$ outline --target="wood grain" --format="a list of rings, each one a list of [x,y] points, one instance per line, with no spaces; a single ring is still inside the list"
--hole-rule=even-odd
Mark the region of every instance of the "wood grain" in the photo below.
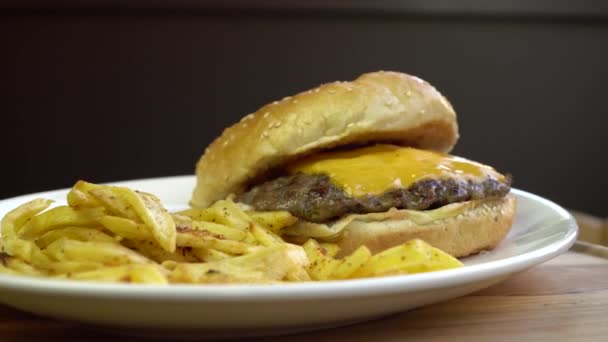
[[[259,339],[271,341],[334,341],[338,340],[361,341],[397,341],[408,340],[441,341],[445,340],[473,342],[478,341],[605,341],[608,335],[608,259],[571,251],[555,259],[512,277],[498,285],[468,296],[365,323],[334,329],[296,335]],[[0,305],[0,341],[141,341],[136,338],[110,335],[88,329],[76,323],[55,321],[22,312]]]

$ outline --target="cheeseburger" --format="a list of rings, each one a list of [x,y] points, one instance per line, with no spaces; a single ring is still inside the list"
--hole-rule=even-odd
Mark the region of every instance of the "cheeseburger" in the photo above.
[[[449,102],[432,86],[419,78],[396,72],[375,72],[363,75],[351,82],[333,82],[266,105],[225,130],[206,150],[196,166],[197,183],[191,202],[192,207],[205,207],[217,200],[232,196],[239,202],[259,211],[287,210],[298,219],[296,223],[282,231],[283,236],[296,242],[311,238],[338,243],[344,256],[364,244],[374,253],[417,237],[456,257],[463,257],[480,251],[494,248],[505,236],[511,227],[515,211],[515,197],[510,194],[510,176],[498,173],[492,167],[448,154],[458,140],[458,127],[455,113]]]

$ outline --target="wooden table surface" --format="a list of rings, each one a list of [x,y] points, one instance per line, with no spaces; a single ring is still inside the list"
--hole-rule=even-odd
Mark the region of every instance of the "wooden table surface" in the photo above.
[[[361,341],[400,341],[405,340],[444,341],[552,341],[608,341],[608,259],[589,254],[589,249],[577,245],[574,249],[548,262],[512,277],[502,283],[471,295],[369,322],[340,328],[296,335],[274,337],[263,339],[270,341],[333,341],[338,340]],[[90,330],[75,323],[56,321],[21,312],[5,306],[0,306],[0,341],[111,341],[116,342],[141,340],[130,337],[114,336]]]

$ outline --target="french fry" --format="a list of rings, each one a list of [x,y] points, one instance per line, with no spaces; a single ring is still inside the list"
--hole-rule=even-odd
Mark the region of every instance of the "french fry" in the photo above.
[[[171,216],[156,197],[147,193],[134,191],[130,189],[122,187],[113,187],[112,192],[125,200],[137,214],[140,219],[149,227],[153,237],[163,249],[169,252],[174,252],[176,247],[176,229],[175,224]]]
[[[6,241],[10,239],[16,238],[19,231],[24,224],[37,214],[49,207],[52,202],[51,200],[39,199],[35,199],[20,206],[6,214],[2,220],[2,239]]]
[[[181,247],[188,247],[212,249],[234,255],[241,255],[253,252],[259,249],[259,247],[242,242],[233,240],[221,239],[207,232],[193,230],[195,231],[182,231],[177,233],[177,245]]]
[[[113,243],[93,241],[84,242],[65,238],[61,238],[48,245],[43,251],[50,259],[62,262],[67,261],[85,261],[98,262],[105,265],[114,266],[127,264],[152,263],[151,260],[132,250],[117,243]]]
[[[101,217],[98,221],[102,226],[116,235],[124,238],[136,240],[148,240],[152,239],[152,235],[149,228],[146,225],[127,218],[120,217],[116,216],[106,215]]]
[[[68,206],[59,206],[45,211],[52,202],[47,200],[33,200],[8,213],[2,220],[0,243],[0,273],[43,276],[74,280],[164,284],[171,283],[272,283],[286,281],[335,280],[432,271],[463,266],[459,261],[420,240],[413,240],[373,255],[364,245],[342,259],[335,259],[340,250],[337,244],[310,239],[302,246],[289,244],[279,236],[282,229],[295,223],[298,219],[285,211],[267,212],[245,211],[230,199],[218,201],[208,208],[187,210],[170,215],[154,195],[121,187],[101,185],[78,181],[68,194]]]
[[[196,221],[203,221],[221,224],[243,230],[247,230],[252,221],[243,210],[234,203],[234,202],[226,200],[219,200],[208,208],[202,209],[191,209],[179,212],[177,214],[190,217]]]
[[[337,244],[328,242],[322,242],[324,243],[319,243],[319,246],[324,250],[324,254],[331,257],[335,257],[339,252],[340,248]]]
[[[80,280],[91,280],[109,282],[143,283],[168,284],[167,279],[157,266],[153,265],[124,265],[122,266],[108,267],[90,271],[78,272],[63,276],[66,278]]]
[[[250,230],[253,235],[261,245],[269,247],[274,245],[283,244],[284,242],[280,237],[271,231],[264,229],[260,225],[256,223],[252,223],[250,229]]]
[[[104,205],[88,192],[91,190],[100,188],[103,186],[79,180],[71,189],[67,196],[67,201],[69,206],[76,209],[85,208],[92,208],[101,207]]]
[[[153,265],[132,265],[130,273],[131,281],[133,283],[156,284],[161,284],[165,285],[168,284],[168,280],[164,273],[162,272],[160,268]]]
[[[121,217],[136,221],[140,220],[137,214],[128,200],[122,197],[117,195],[114,191],[115,187],[107,186],[101,186],[94,189],[89,190],[88,193],[96,199],[103,204],[110,214]]]
[[[102,263],[90,261],[63,261],[59,262],[51,261],[52,262],[45,263],[42,268],[46,270],[51,274],[56,275],[69,274],[79,272],[91,271],[101,269],[106,266]]]
[[[329,280],[331,275],[336,267],[337,267],[340,262],[325,254],[326,253],[324,249],[320,247],[317,241],[313,239],[309,239],[303,246],[310,263],[306,269],[311,278],[315,280]]]
[[[461,262],[445,253],[433,247],[421,240],[416,239],[383,251],[371,257],[368,262],[363,265],[355,272],[354,276],[359,277],[370,277],[381,276],[391,274],[403,274],[425,272],[462,266]]]
[[[58,239],[62,238],[66,238],[74,240],[83,241],[117,242],[115,241],[117,240],[95,228],[75,227],[65,227],[46,232],[35,241],[36,245],[40,248],[44,248]]]
[[[217,261],[233,257],[233,255],[213,249],[207,248],[192,248],[191,250],[194,255],[202,262],[210,262]]]
[[[265,228],[277,234],[284,228],[293,224],[297,222],[297,218],[287,211],[275,211],[261,212],[251,211],[246,213],[251,219]]]
[[[18,258],[12,258],[8,259],[5,263],[6,267],[20,274],[31,276],[37,276],[35,277],[44,276],[48,274],[42,270],[41,270]]]
[[[257,251],[246,255],[209,263],[202,263],[178,264],[170,275],[170,279],[177,282],[209,283],[226,282],[244,282],[253,283],[278,281],[284,279],[289,272],[307,263],[306,255],[300,246],[284,244],[261,249]]]
[[[349,278],[360,268],[366,263],[367,263],[372,256],[371,252],[366,246],[362,246],[357,249],[350,255],[343,258],[335,268],[332,273],[331,278],[334,279],[345,279]]]
[[[247,239],[247,231],[222,224],[212,222],[196,221],[187,216],[177,215],[173,215],[173,218],[176,224],[177,230],[190,230],[207,231],[217,236],[232,240],[243,241]]]
[[[121,243],[129,248],[134,250],[146,257],[160,263],[164,261],[189,262],[200,262],[201,260],[193,252],[191,247],[179,247],[173,252],[169,252],[163,249],[153,240],[144,241],[132,240],[126,240]]]
[[[58,206],[35,216],[22,227],[19,232],[19,236],[24,239],[32,239],[36,238],[50,230],[67,226],[74,226],[93,227],[98,226],[97,218],[103,215],[103,208],[90,208],[79,210],[66,206]]]

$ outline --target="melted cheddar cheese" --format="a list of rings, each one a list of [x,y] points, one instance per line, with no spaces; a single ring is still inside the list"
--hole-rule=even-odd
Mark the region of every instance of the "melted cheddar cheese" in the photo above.
[[[297,161],[287,166],[287,170],[292,173],[301,172],[307,174],[327,174],[333,182],[351,196],[358,197],[370,194],[377,195],[391,189],[406,188],[422,179],[448,179],[472,180],[481,182],[488,178],[504,181],[504,176],[497,172],[491,167],[462,158],[435,152],[391,145],[377,145],[351,150],[321,153]]]

